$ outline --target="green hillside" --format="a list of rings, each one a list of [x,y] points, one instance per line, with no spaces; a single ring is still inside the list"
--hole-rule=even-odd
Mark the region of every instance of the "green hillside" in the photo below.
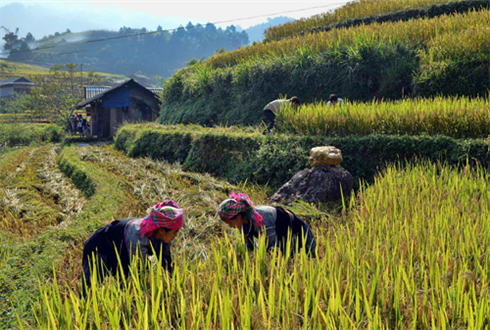
[[[320,30],[324,30],[335,27],[351,26],[363,24],[368,24],[375,21],[380,22],[403,20],[426,17],[435,17],[443,14],[467,12],[476,9],[486,8],[490,7],[490,2],[486,0],[405,0],[389,1],[365,0],[363,1],[352,1],[332,12],[328,12],[270,28],[264,33],[266,41],[278,40],[296,35]]]
[[[198,24],[194,25],[190,22],[184,27],[180,27],[172,31],[163,30],[149,31],[144,28],[139,29],[122,26],[118,31],[97,30],[73,33],[68,30],[63,33],[56,33],[39,40],[30,43],[34,50],[27,52],[11,53],[8,59],[33,64],[56,63],[88,63],[87,68],[95,71],[99,71],[130,76],[139,73],[153,78],[153,84],[159,83],[155,76],[169,77],[193,59],[207,58],[212,55],[218,50],[232,50],[248,44],[248,34],[243,31],[238,32],[234,26],[230,26],[224,29],[209,23],[205,25]]]
[[[13,78],[24,77],[35,75],[43,75],[48,73],[48,69],[40,66],[34,65],[30,65],[21,63],[17,63],[3,60],[0,60],[0,80],[5,80]]]
[[[15,78],[23,77],[28,78],[34,76],[41,75],[45,75],[49,73],[49,68],[43,67],[41,66],[22,63],[3,60],[0,60],[0,81]],[[112,74],[100,72],[95,73],[103,78],[103,80],[114,81],[114,82],[126,79],[124,75],[116,74]]]
[[[437,16],[414,19],[338,28],[301,35],[270,42],[265,42],[233,51],[214,55],[207,61],[190,66],[179,71],[164,86],[165,102],[162,107],[161,122],[210,124],[215,123],[242,124],[258,124],[262,119],[262,110],[265,104],[282,95],[297,96],[305,103],[326,100],[332,92],[352,101],[395,100],[409,97],[460,96],[486,96],[490,87],[489,71],[490,57],[490,9],[477,7],[462,13],[442,13]],[[359,7],[371,1],[357,1]],[[376,1],[382,3],[391,1]]]

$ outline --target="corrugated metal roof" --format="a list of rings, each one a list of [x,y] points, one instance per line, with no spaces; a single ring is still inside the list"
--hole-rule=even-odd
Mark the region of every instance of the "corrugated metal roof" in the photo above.
[[[87,100],[97,95],[98,94],[102,93],[111,88],[110,86],[85,86],[85,100]]]
[[[100,87],[106,89],[102,90],[101,91],[101,92],[93,96],[88,98],[83,102],[79,104],[78,104],[77,108],[79,109],[98,99],[102,98],[105,95],[123,86],[127,85],[131,85],[151,93],[158,101],[158,97],[156,93],[145,87],[139,84],[132,79],[129,79],[129,80],[121,82],[115,86],[106,88],[107,87],[105,86]],[[94,87],[98,88],[95,86],[86,86],[89,87]],[[97,92],[97,89],[93,90]],[[87,90],[85,93],[86,93],[87,96]]]
[[[85,100],[91,99],[97,95],[102,93],[112,88],[111,86],[85,86]],[[163,90],[163,88],[146,88],[149,90],[156,94],[157,94]]]

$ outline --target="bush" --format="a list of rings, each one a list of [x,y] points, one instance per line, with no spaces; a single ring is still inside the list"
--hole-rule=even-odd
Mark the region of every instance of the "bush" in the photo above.
[[[4,125],[0,125],[0,144],[4,144],[8,146],[27,145],[32,143],[51,142],[56,143],[61,141],[64,135],[64,129],[54,124],[51,124],[43,127],[34,125],[24,124],[6,124]]]
[[[312,102],[318,99],[327,99],[333,90],[343,97],[354,100],[372,100],[373,96],[380,98],[397,99],[402,97],[402,89],[407,96],[411,91],[411,75],[418,65],[415,51],[401,44],[379,44],[366,41],[354,47],[347,47],[323,53],[311,53],[306,49],[292,57],[285,58],[281,61],[265,59],[243,67],[238,67],[229,72],[220,69],[213,72],[213,78],[209,80],[205,88],[195,87],[184,87],[181,83],[188,76],[194,74],[193,67],[183,69],[175,74],[165,86],[165,101],[162,106],[159,121],[164,124],[193,123],[208,125],[219,123],[252,125],[261,123],[263,116],[262,110],[267,103],[279,97],[281,92],[289,96],[298,95],[303,102]],[[227,74],[232,74],[235,78],[228,84],[224,84]]]
[[[65,133],[64,129],[60,126],[53,124],[51,124],[44,127],[42,138],[42,141],[44,141],[56,143],[61,142],[65,134]]]
[[[435,161],[444,161],[449,165],[466,164],[468,159],[480,163],[485,169],[490,166],[489,142],[485,139],[473,139],[459,140],[444,136],[421,135],[417,136],[399,135],[379,135],[336,137],[288,135],[281,134],[265,136],[257,132],[247,131],[234,128],[223,128],[213,129],[207,128],[181,129],[177,126],[167,126],[151,124],[146,129],[144,125],[127,125],[122,127],[116,136],[115,144],[117,148],[132,156],[146,156],[156,159],[171,159],[183,164],[184,169],[197,172],[206,172],[226,179],[232,182],[251,181],[277,188],[288,181],[296,172],[308,166],[309,150],[315,146],[332,145],[341,149],[344,161],[341,165],[352,174],[357,185],[361,179],[371,182],[376,174],[387,165],[417,158]],[[170,145],[168,141],[181,141],[185,139],[189,142],[184,149],[178,144]],[[156,142],[151,149],[147,147],[153,141],[164,141],[168,144],[159,148]],[[147,130],[152,131],[151,135],[143,133]]]

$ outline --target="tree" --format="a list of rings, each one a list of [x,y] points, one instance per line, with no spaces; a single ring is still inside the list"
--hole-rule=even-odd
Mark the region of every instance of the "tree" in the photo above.
[[[49,70],[49,74],[36,76],[32,79],[36,86],[31,89],[30,96],[37,112],[45,116],[51,121],[69,128],[70,123],[69,120],[78,104],[84,100],[84,85],[96,85],[100,84],[101,78],[95,75],[93,71],[90,72],[84,77],[82,72],[76,70],[77,65],[69,63],[64,65],[56,65]]]
[[[29,32],[28,32],[24,40],[29,44],[30,43],[36,42],[35,41],[35,39],[33,35]]]
[[[194,29],[194,25],[189,21],[189,22],[186,26],[186,28],[185,26],[186,31],[190,31],[190,30]]]
[[[33,44],[35,42],[35,38],[33,36],[29,31],[25,38],[19,38],[17,34],[18,32],[18,27],[15,33],[9,32],[1,39],[5,40],[4,49],[6,51],[9,53],[9,60],[21,60],[29,58],[31,54],[26,51],[30,50],[29,43]]]
[[[0,113],[10,113],[15,114],[22,113],[32,108],[30,101],[30,95],[26,93],[14,93],[14,96],[8,97],[0,98]]]
[[[161,26],[162,25],[158,25],[157,30],[159,32],[161,32],[163,30]]]
[[[236,27],[233,25],[226,27],[226,30],[224,30],[228,33],[235,34],[236,32]]]
[[[217,30],[215,25],[211,23],[207,23],[205,27],[206,31],[213,33],[217,31],[215,30]]]

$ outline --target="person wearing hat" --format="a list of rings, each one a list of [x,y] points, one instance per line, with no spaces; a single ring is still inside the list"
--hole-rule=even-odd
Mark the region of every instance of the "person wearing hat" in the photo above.
[[[224,200],[219,207],[218,213],[222,221],[233,228],[241,229],[245,238],[248,250],[253,250],[255,247],[254,238],[258,238],[261,235],[266,235],[267,250],[269,251],[276,247],[284,254],[286,253],[287,239],[289,231],[293,240],[291,246],[293,252],[296,251],[295,242],[298,246],[298,252],[302,247],[304,238],[306,251],[308,255],[314,258],[316,257],[316,242],[312,232],[308,224],[294,214],[294,213],[279,206],[255,206],[250,199],[248,195],[241,193],[240,194],[232,193],[229,199]]]
[[[143,218],[132,218],[115,220],[94,232],[86,241],[84,245],[82,263],[85,283],[83,292],[85,296],[91,285],[91,274],[96,266],[98,277],[101,281],[107,275],[116,276],[121,267],[125,277],[128,275],[131,258],[137,254],[142,258],[152,255],[155,250],[155,256],[160,257],[161,265],[172,274],[173,268],[171,254],[171,243],[183,225],[183,210],[173,200],[167,200],[151,207],[147,216]]]

